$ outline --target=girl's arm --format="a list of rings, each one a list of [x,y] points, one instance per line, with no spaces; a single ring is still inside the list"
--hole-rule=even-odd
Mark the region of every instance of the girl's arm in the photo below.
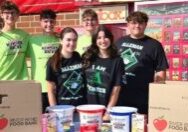
[[[107,110],[108,109],[112,107],[115,106],[118,100],[119,94],[121,87],[122,86],[114,86],[111,94],[109,102],[107,106]],[[108,112],[106,112],[103,117],[103,120],[109,120],[109,116]]]
[[[56,95],[55,91],[56,87],[55,88],[55,83],[50,81],[47,81],[47,84],[48,96],[49,105],[52,106],[56,105],[57,104],[56,99]]]

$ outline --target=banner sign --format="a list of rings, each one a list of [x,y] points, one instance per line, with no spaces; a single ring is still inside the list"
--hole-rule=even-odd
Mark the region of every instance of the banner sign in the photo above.
[[[99,2],[130,2],[143,1],[148,1],[146,0],[99,0]]]
[[[100,5],[102,4],[98,1],[100,0],[75,0],[75,5],[80,7],[85,6],[91,6]]]
[[[56,12],[63,11],[75,11],[73,10],[77,9],[75,5],[75,0],[11,0],[17,5],[18,5],[19,8],[21,12],[21,14],[38,13],[42,12],[41,11],[41,10],[46,9],[51,9]]]
[[[101,24],[105,24],[124,23],[126,22],[126,18],[128,14],[128,5],[126,4],[122,5],[108,6],[107,5],[105,6],[100,6],[91,8],[98,14],[99,22]],[[88,8],[81,8],[80,11],[80,16],[83,12],[83,11],[87,9]],[[81,18],[80,21],[81,23]]]

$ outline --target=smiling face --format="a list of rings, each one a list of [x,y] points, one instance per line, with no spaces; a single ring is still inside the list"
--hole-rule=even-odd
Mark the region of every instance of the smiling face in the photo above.
[[[143,23],[139,22],[141,23],[134,21],[129,21],[128,24],[128,28],[130,32],[131,37],[136,38],[142,38],[144,36],[144,32],[147,25],[147,23],[145,22],[141,22]]]
[[[106,50],[110,47],[111,43],[110,39],[106,37],[105,32],[103,31],[99,31],[96,42],[96,44],[99,49],[99,51],[108,51]]]
[[[62,38],[60,42],[61,42],[63,52],[66,53],[72,53],[76,48],[77,39],[77,35],[76,34],[72,32],[67,32],[69,33],[65,33],[63,38]]]
[[[53,19],[47,18],[43,18],[42,20],[41,18],[40,24],[41,22],[41,26],[42,28],[44,33],[49,33],[49,34],[54,32],[54,29],[56,21]]]
[[[95,30],[98,25],[98,20],[93,18],[90,16],[85,16],[87,17],[83,18],[83,26],[86,31],[93,32]]]
[[[13,10],[6,10],[2,11],[1,16],[3,20],[5,25],[14,26],[19,16],[19,14],[16,10],[12,9]]]

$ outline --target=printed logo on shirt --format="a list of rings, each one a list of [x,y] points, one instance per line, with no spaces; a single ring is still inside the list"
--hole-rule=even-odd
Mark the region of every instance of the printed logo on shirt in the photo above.
[[[75,64],[77,65],[73,65],[64,67],[61,68],[61,72],[74,71],[72,70],[81,69],[82,68],[82,64]]]
[[[96,85],[101,85],[102,84],[101,75],[100,71],[96,71],[92,77],[91,75],[91,79],[89,83]]]
[[[88,89],[88,93],[94,95],[97,93],[100,93],[98,95],[102,97],[106,97],[104,96],[106,92],[106,89],[101,87],[94,87],[88,84],[87,87]]]
[[[132,43],[123,43],[122,46],[125,47],[134,49],[141,50],[143,49],[143,46]]]
[[[80,73],[76,72],[75,70],[68,78],[63,85],[72,95],[76,95],[80,90],[83,84],[83,78]]]
[[[135,65],[135,63],[136,65],[138,61],[136,57],[134,52],[129,48],[130,49],[128,49],[121,53],[121,57],[123,58],[124,63],[126,66],[125,65],[125,70],[126,70]]]
[[[55,53],[55,52],[58,48],[59,47],[59,43],[52,43],[54,44],[50,43],[43,43],[41,49],[42,47],[43,52],[47,54],[51,54]]]
[[[7,43],[7,47],[8,46],[10,50],[19,49],[23,48],[22,47],[22,43],[23,45],[22,41],[16,40],[12,40],[14,41],[9,41],[11,42]]]
[[[107,73],[105,72],[101,72],[104,71],[104,68],[99,66],[95,67],[93,64],[92,69],[95,71],[91,73],[88,79],[88,83],[87,87],[88,89],[88,93],[94,95],[95,95],[97,92],[99,96],[104,97],[105,97],[106,89],[107,85],[106,83],[102,78],[102,76],[109,76],[105,74]],[[106,75],[101,75],[104,74]]]
[[[9,50],[8,49],[7,55],[16,54],[14,53],[21,52],[22,47],[23,43],[22,41],[18,40],[13,40],[11,41],[6,44]]]

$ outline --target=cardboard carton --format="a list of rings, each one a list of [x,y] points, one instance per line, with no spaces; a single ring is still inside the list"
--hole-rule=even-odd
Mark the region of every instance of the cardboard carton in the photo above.
[[[33,81],[0,81],[0,132],[41,132],[41,125],[40,120],[42,111],[41,100],[41,84]]]
[[[167,81],[166,84],[158,84],[152,83],[150,84],[149,93],[149,122],[148,126],[149,128],[149,132],[188,132],[188,82],[172,81]]]

